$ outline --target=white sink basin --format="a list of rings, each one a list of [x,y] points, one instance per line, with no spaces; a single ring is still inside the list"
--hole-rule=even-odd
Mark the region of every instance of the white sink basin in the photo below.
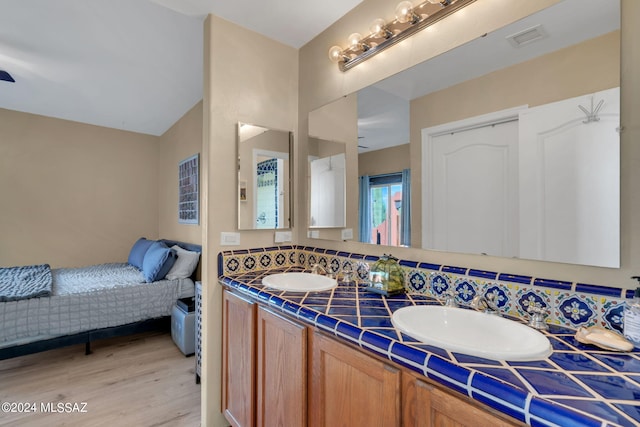
[[[544,359],[552,353],[552,348],[547,337],[540,332],[521,323],[493,315],[465,309],[439,306],[411,306],[402,308],[393,313],[392,322],[395,327],[407,335],[421,342],[455,352],[495,360],[522,361],[530,361]]]
[[[329,290],[337,286],[337,280],[325,276],[303,272],[288,272],[265,276],[262,280],[263,285],[274,289],[291,292],[315,292]]]

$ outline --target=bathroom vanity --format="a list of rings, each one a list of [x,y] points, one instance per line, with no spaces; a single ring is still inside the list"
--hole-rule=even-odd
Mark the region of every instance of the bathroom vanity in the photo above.
[[[314,248],[292,246],[227,252],[220,255],[219,281],[224,288],[223,331],[223,413],[233,426],[261,425],[314,426],[344,425],[417,426],[515,426],[519,425],[632,426],[640,423],[637,400],[640,396],[640,359],[637,352],[613,353],[580,344],[574,338],[574,330],[552,324],[546,334],[553,347],[553,354],[541,360],[516,362],[490,360],[448,351],[416,341],[396,330],[391,322],[391,314],[401,307],[442,303],[435,289],[422,293],[411,287],[407,294],[387,297],[365,291],[362,284],[340,282],[335,289],[318,292],[289,292],[271,289],[262,284],[262,278],[273,273],[302,271],[319,262],[331,273],[333,266],[349,262],[372,262],[371,257],[357,254],[337,253]],[[402,260],[405,273],[411,279],[420,265]],[[447,266],[438,266],[441,273]],[[430,280],[437,283],[436,274]]]
[[[223,401],[225,418],[234,426],[268,426],[272,425],[301,426],[330,426],[335,425],[366,426],[514,426],[523,424],[500,415],[495,411],[464,396],[457,395],[397,364],[385,361],[330,336],[318,329],[293,320],[228,288],[224,290],[223,355]]]

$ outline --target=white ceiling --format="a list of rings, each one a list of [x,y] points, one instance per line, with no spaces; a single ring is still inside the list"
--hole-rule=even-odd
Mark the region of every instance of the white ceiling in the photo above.
[[[360,0],[78,0],[0,0],[0,69],[9,72],[17,82],[0,81],[0,108],[14,110],[160,136],[202,98],[202,71],[203,21],[206,14],[211,13],[298,49],[363,0]]]

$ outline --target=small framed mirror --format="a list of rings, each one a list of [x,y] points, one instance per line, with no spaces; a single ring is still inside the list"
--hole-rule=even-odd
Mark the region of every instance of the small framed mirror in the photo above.
[[[269,127],[244,123],[238,123],[238,177],[237,184],[238,230],[273,229],[287,229],[292,226],[291,221],[292,216],[291,187],[292,131],[273,129]]]

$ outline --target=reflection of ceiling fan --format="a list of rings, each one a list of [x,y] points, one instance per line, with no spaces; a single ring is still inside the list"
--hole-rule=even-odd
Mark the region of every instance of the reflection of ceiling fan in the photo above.
[[[0,81],[15,82],[15,81],[11,75],[7,72],[3,70],[0,70]]]

